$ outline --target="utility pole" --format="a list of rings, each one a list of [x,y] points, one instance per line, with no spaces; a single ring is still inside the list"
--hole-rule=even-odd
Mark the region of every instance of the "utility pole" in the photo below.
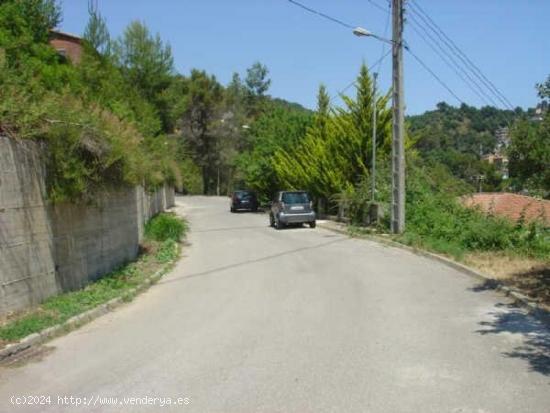
[[[377,130],[376,126],[377,116],[376,84],[378,73],[374,72],[373,75],[373,121],[372,144],[372,154],[371,173],[372,177],[371,192],[371,199],[374,204],[376,198],[375,194],[376,186],[376,138]]]
[[[485,181],[485,176],[482,174],[481,173],[478,177],[479,187],[478,192],[481,193],[482,193],[482,183],[484,179]]]
[[[392,0],[392,26],[393,30],[392,43],[392,56],[393,60],[392,87],[393,134],[392,145],[392,194],[391,217],[391,229],[392,233],[399,234],[403,232],[405,228],[405,164],[404,141],[404,120],[403,67],[403,4],[404,0]]]

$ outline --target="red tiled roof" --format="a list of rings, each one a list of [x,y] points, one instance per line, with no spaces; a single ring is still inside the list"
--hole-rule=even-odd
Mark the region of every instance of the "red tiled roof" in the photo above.
[[[477,206],[484,212],[505,217],[517,222],[523,216],[526,222],[538,221],[543,223],[547,227],[550,223],[550,201],[511,193],[479,193],[464,197],[463,196],[462,201],[464,205],[470,207]]]

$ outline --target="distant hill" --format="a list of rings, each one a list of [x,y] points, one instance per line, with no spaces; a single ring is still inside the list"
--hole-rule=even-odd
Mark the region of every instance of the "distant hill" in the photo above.
[[[300,104],[295,102],[291,102],[284,99],[278,98],[270,97],[270,100],[275,106],[283,108],[300,112],[310,113],[314,113],[310,109],[306,108]]]
[[[410,134],[417,140],[416,147],[423,153],[440,150],[450,150],[477,155],[494,152],[497,141],[495,136],[498,129],[511,126],[517,118],[528,116],[528,112],[520,108],[513,110],[503,110],[487,106],[480,109],[463,104],[459,107],[453,107],[443,102],[438,104],[436,110],[428,111],[421,115],[409,116],[407,120]]]

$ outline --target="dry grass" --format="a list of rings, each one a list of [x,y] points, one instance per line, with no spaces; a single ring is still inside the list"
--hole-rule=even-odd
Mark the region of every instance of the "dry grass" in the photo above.
[[[512,256],[501,253],[470,253],[464,259],[465,263],[498,280],[509,286],[514,287],[535,300],[550,307],[550,260],[543,260],[516,256]]]

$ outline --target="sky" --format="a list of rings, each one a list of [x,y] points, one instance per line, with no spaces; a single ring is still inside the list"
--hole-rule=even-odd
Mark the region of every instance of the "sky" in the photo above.
[[[313,108],[316,104],[316,93],[321,82],[326,85],[335,105],[340,105],[339,93],[356,78],[361,63],[372,64],[382,56],[384,43],[372,38],[354,36],[351,30],[301,9],[284,0],[99,0],[99,7],[108,24],[112,37],[118,37],[132,20],[140,20],[172,46],[177,71],[187,75],[192,68],[203,69],[216,76],[221,83],[228,84],[234,71],[245,77],[246,69],[258,60],[269,68],[272,84],[269,94]],[[538,103],[535,86],[550,74],[550,47],[549,0],[414,0],[514,106],[533,107]],[[298,0],[304,4],[354,26],[361,26],[380,36],[391,37],[391,27],[386,10],[388,0]],[[460,102],[442,86],[409,54],[405,52],[404,75],[406,114],[416,114],[433,109],[442,100],[457,106]],[[413,11],[414,5],[408,5],[405,39],[410,49],[465,103],[479,107],[491,101],[486,97],[485,102],[461,80],[425,42],[413,28],[425,23]],[[82,34],[88,18],[87,0],[63,0],[63,19],[59,29],[75,34]],[[379,90],[387,91],[391,84],[391,54],[373,69],[379,71]],[[353,86],[345,92],[353,94]],[[502,103],[494,98],[501,108]]]

